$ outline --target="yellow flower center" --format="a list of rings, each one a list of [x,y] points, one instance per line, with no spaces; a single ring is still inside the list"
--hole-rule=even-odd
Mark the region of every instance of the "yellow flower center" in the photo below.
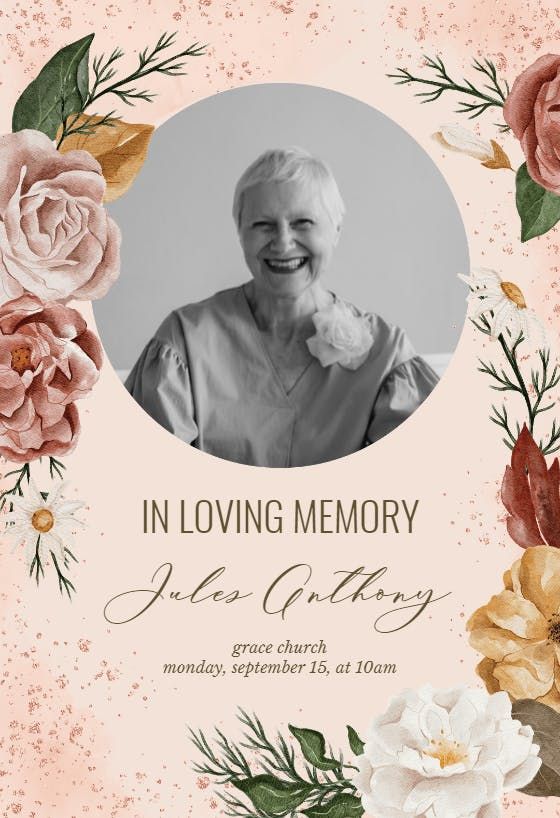
[[[54,517],[51,511],[45,508],[40,508],[33,513],[31,522],[36,531],[42,534],[49,532],[52,528],[54,524]]]
[[[526,309],[527,305],[521,290],[517,285],[511,282],[501,282],[500,287],[507,298],[515,304],[519,309]]]
[[[437,740],[432,739],[428,750],[424,750],[424,754],[438,760],[441,769],[454,764],[463,762],[467,760],[468,755],[465,747],[457,742],[445,739]]]
[[[548,638],[552,643],[560,644],[560,614],[555,614],[549,621],[549,625]]]
[[[31,348],[23,346],[12,350],[11,355],[11,368],[21,375],[25,370],[33,368],[31,362]]]

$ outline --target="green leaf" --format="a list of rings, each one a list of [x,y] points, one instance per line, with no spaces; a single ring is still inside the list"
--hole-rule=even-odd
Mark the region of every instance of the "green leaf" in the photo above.
[[[532,782],[519,791],[525,794],[539,797],[556,796],[560,795],[560,776],[553,770],[543,764],[537,773]]]
[[[46,64],[35,79],[28,85],[15,104],[12,121],[13,132],[28,128],[43,132],[51,139],[55,138],[59,126],[67,116],[81,111],[88,95],[89,75],[88,71],[89,49],[95,34],[91,34],[58,51]]]
[[[326,756],[325,753],[326,746],[324,737],[320,732],[313,730],[304,728],[300,728],[289,725],[289,729],[292,734],[298,741],[303,755],[305,759],[316,768],[322,770],[332,770],[340,768],[340,762]]]
[[[529,174],[525,162],[518,170],[516,176],[516,201],[517,209],[521,219],[521,241],[525,242],[549,231],[560,219],[560,197],[546,190],[534,181]]]
[[[530,725],[534,731],[534,743],[540,747],[539,755],[543,763],[532,782],[522,789],[523,793],[540,797],[553,796],[560,796],[560,714],[548,706],[529,699],[514,701],[512,708],[512,716],[525,725]]]
[[[360,818],[364,812],[360,799],[355,796],[347,794],[337,794],[327,803],[304,810],[302,814],[310,818]]]
[[[235,786],[248,796],[256,808],[268,814],[281,815],[295,810],[309,795],[313,790],[313,786],[280,780],[269,774],[261,774],[253,777],[232,782]]]
[[[359,755],[363,754],[364,748],[364,742],[360,738],[355,730],[349,725],[347,725],[348,742],[352,751],[355,755]]]

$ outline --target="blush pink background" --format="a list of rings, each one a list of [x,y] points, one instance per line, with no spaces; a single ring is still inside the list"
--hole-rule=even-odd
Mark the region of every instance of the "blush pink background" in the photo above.
[[[370,449],[345,460],[304,470],[266,471],[220,462],[185,446],[151,422],[126,394],[108,362],[93,394],[81,407],[83,433],[76,454],[66,460],[72,495],[87,501],[85,530],[75,546],[81,562],[73,574],[79,593],[72,603],[60,598],[52,575],[36,590],[18,556],[1,547],[0,560],[2,615],[1,653],[0,804],[3,818],[72,818],[101,815],[113,818],[204,817],[221,814],[211,789],[189,770],[193,753],[186,737],[186,724],[210,729],[215,723],[235,736],[237,704],[256,711],[272,730],[291,722],[324,730],[335,747],[344,745],[347,722],[362,732],[399,689],[429,681],[436,686],[479,683],[473,669],[478,659],[463,635],[466,617],[500,588],[501,574],[520,553],[506,535],[498,491],[508,454],[488,416],[493,394],[475,365],[482,343],[468,326],[445,378],[433,397],[398,431]],[[162,31],[177,30],[179,43],[208,42],[207,56],[189,62],[186,78],[148,78],[147,87],[159,93],[155,103],[121,111],[127,120],[159,124],[190,103],[226,89],[259,82],[303,82],[338,90],[375,106],[408,130],[438,163],[456,197],[466,225],[473,265],[491,266],[519,285],[550,329],[557,353],[559,228],[524,246],[519,243],[513,172],[490,172],[468,157],[445,153],[430,137],[440,124],[459,121],[454,97],[421,107],[409,88],[395,87],[384,75],[399,65],[420,70],[423,54],[442,54],[452,75],[469,74],[472,57],[488,56],[510,80],[539,55],[560,50],[560,13],[553,2],[444,2],[393,4],[363,0],[285,0],[118,2],[39,0],[26,4],[7,1],[0,12],[0,115],[6,132],[17,95],[58,48],[95,30],[92,54],[123,47],[132,68],[134,52],[155,41]],[[172,560],[178,576],[199,578],[221,563],[256,587],[288,564],[304,559],[325,576],[333,568],[388,565],[393,583],[404,589],[426,585],[454,593],[411,627],[389,638],[373,634],[370,607],[299,610],[285,623],[256,612],[252,603],[228,611],[166,606],[127,626],[109,627],[102,617],[103,603],[115,593],[141,584],[163,560]],[[177,499],[205,497],[281,498],[287,508],[293,498],[421,498],[414,536],[335,537],[142,536],[141,500],[146,497]],[[349,676],[235,679],[161,678],[162,661],[228,660],[228,647],[235,641],[279,641],[287,637],[301,641],[325,638],[333,662],[367,657],[400,665],[398,677]],[[536,800],[514,794],[503,802],[507,818],[560,815],[558,799]],[[516,167],[523,159],[512,136],[498,137]],[[496,138],[491,114],[475,122],[482,136]],[[93,327],[93,315],[87,304],[82,310]]]

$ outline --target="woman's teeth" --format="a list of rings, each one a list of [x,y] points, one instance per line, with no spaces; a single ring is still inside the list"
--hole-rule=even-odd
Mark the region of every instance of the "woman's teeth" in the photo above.
[[[266,264],[271,271],[279,273],[291,273],[303,267],[307,261],[307,257],[297,257],[299,258],[285,259],[266,259]]]

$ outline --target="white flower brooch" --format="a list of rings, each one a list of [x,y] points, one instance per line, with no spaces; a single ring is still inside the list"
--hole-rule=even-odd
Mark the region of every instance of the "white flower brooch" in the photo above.
[[[365,362],[373,343],[373,339],[368,318],[364,316],[356,315],[347,304],[336,299],[331,305],[315,313],[312,318],[316,330],[315,334],[306,341],[312,355],[317,358],[323,367],[327,367],[337,363],[344,368],[351,370],[355,370]]]

